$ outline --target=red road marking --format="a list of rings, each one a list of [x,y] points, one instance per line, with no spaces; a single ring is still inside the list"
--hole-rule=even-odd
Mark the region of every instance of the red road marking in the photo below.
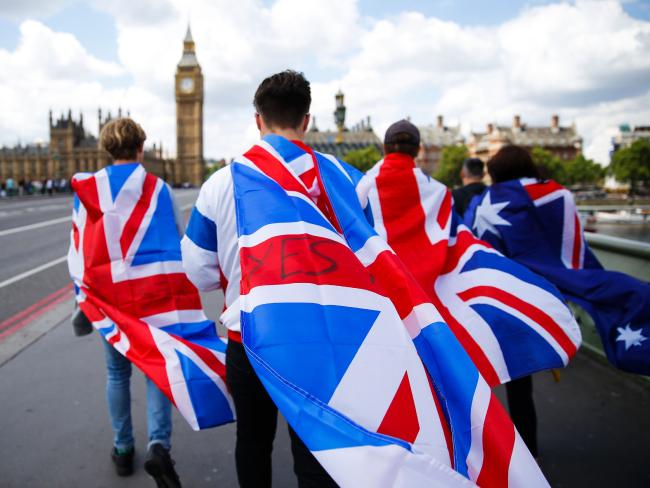
[[[55,306],[69,298],[73,291],[71,285],[67,285],[40,300],[26,309],[16,314],[0,323],[0,341],[12,334],[23,328],[27,325],[46,313]]]

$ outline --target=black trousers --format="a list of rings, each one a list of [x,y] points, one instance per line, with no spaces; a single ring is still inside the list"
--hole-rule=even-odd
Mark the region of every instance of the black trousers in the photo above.
[[[227,346],[226,359],[226,368],[227,382],[234,401],[237,419],[235,458],[238,480],[241,488],[271,488],[272,480],[271,456],[277,424],[277,409],[255,372],[246,355],[243,345],[230,339]],[[292,453],[294,461],[294,469],[300,488],[336,487],[336,484],[289,425]]]
[[[533,390],[532,376],[527,376],[505,383],[509,410],[511,418],[517,430],[531,453],[534,457],[538,457],[537,434],[537,421],[535,407],[532,394]]]

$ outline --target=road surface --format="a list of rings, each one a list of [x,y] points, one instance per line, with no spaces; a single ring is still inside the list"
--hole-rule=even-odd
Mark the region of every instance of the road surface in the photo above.
[[[71,223],[72,196],[67,195],[50,197],[21,198],[0,200],[0,340],[4,331],[14,330],[19,323],[15,319],[19,313],[36,304],[40,310],[59,298],[70,283],[65,257],[68,249]],[[198,194],[198,190],[177,190],[175,194],[180,208],[187,209],[191,208]]]
[[[97,334],[79,338],[73,336],[68,320],[72,302],[66,266],[62,258],[67,252],[71,201],[69,197],[46,198],[0,201],[0,487],[145,487],[154,485],[141,468],[146,443],[144,382],[141,373],[134,374],[133,407],[137,447],[136,472],[133,477],[124,479],[116,477],[109,459],[111,436],[104,397],[105,367]],[[562,374],[562,381],[557,385],[548,372],[535,375],[535,395],[539,421],[540,464],[553,487],[650,487],[650,471],[647,467],[650,440],[650,387],[580,353]],[[172,452],[185,487],[237,487],[233,461],[234,425],[195,433],[176,412]],[[274,487],[295,487],[286,427],[280,425],[274,453]],[[214,319],[223,300],[219,294],[203,295],[205,311]],[[180,207],[189,207],[196,197],[196,190],[176,192]],[[496,394],[503,400],[503,387]]]

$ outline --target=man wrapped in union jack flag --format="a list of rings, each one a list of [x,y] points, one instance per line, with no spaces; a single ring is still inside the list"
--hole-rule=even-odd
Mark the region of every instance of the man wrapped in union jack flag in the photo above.
[[[556,285],[566,299],[579,305],[590,314],[600,335],[607,358],[614,366],[632,373],[650,375],[650,285],[625,274],[604,269],[586,243],[571,192],[552,180],[541,180],[526,149],[515,146],[509,146],[501,149],[488,163],[488,171],[494,183],[481,197],[474,197],[464,221],[474,229],[478,236],[509,257],[523,264]]]
[[[72,186],[75,193],[72,231],[68,262],[80,309],[101,334],[108,370],[107,394],[109,413],[114,434],[114,445],[111,455],[118,475],[127,476],[133,473],[134,441],[131,422],[129,382],[132,362],[147,375],[147,408],[149,441],[144,469],[156,480],[158,487],[179,487],[180,483],[169,454],[171,433],[171,400],[195,430],[233,421],[233,412],[225,385],[224,342],[217,336],[215,324],[204,316],[198,291],[187,278],[181,265],[180,238],[182,227],[169,187],[160,179],[146,172],[141,164],[145,134],[141,127],[130,119],[118,119],[105,124],[100,135],[100,145],[116,159],[113,164],[93,174],[78,174],[73,177]]]
[[[238,418],[235,458],[241,487],[271,486],[271,453],[278,407],[290,425],[295,470],[300,486],[435,487],[468,486],[513,487],[548,486],[544,476],[488,385],[443,318],[440,307],[433,304],[394,252],[367,222],[355,192],[361,174],[331,155],[315,152],[302,142],[309,122],[310,86],[302,74],[289,70],[266,78],[255,92],[256,122],[263,139],[204,183],[182,242],[183,262],[189,277],[200,289],[224,288],[227,308],[220,318],[230,331],[226,355],[227,377]]]
[[[565,365],[580,345],[580,333],[572,314],[559,293],[551,284],[505,257],[474,237],[468,228],[460,224],[457,214],[453,210],[452,193],[446,186],[424,174],[414,163],[420,146],[420,130],[406,119],[390,125],[385,135],[384,145],[385,155],[356,186],[359,199],[375,229],[390,245],[420,284],[491,386],[506,383],[511,414],[516,426],[533,455],[537,456],[536,426],[534,408],[520,409],[516,401],[512,402],[510,392],[522,384],[525,390],[533,372]]]

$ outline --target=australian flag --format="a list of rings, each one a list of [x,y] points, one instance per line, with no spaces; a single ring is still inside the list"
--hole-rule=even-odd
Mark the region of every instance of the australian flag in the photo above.
[[[474,198],[465,216],[465,221],[477,235],[507,256],[521,263],[550,281],[562,292],[566,299],[579,305],[591,315],[599,332],[608,359],[618,368],[638,374],[650,375],[650,285],[619,272],[604,270],[585,241],[572,195],[568,190],[552,180],[541,181],[536,179],[525,178],[492,185],[483,195]]]
[[[234,420],[234,409],[225,382],[225,343],[217,336],[215,324],[205,317],[198,292],[187,278],[181,264],[180,237],[176,225],[170,188],[161,180],[146,172],[140,164],[132,163],[107,167],[94,174],[79,174],[74,176],[72,184],[75,194],[71,240],[68,262],[80,308],[107,341],[148,376],[172,402],[194,430],[223,424]]]
[[[259,378],[289,423],[336,482],[343,487],[516,486],[549,486],[490,388],[427,297],[383,239],[367,223],[357,199],[352,175],[343,162],[271,134],[233,162],[230,168],[233,179],[242,274],[240,303],[243,344]],[[314,170],[315,184],[305,184],[302,175]]]

